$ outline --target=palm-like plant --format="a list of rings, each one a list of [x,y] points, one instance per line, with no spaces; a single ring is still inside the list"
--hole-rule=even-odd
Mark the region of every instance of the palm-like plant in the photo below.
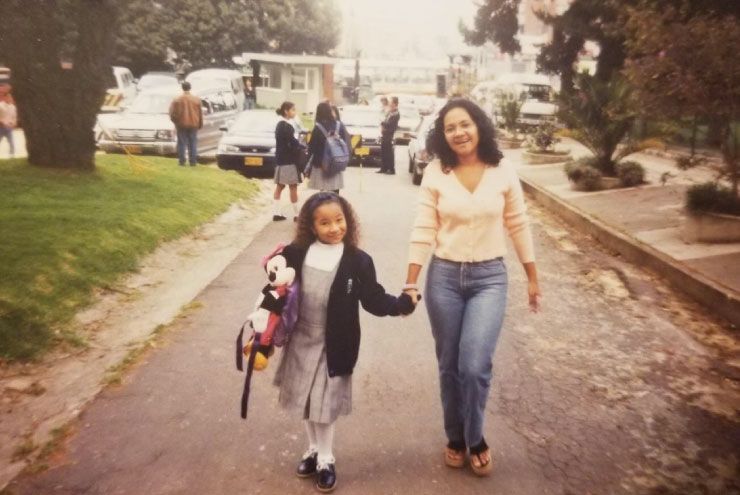
[[[626,156],[643,148],[637,143],[629,142],[618,150],[620,144],[628,134],[636,117],[636,112],[631,108],[630,89],[626,82],[619,76],[615,76],[606,82],[589,74],[583,73],[577,76],[576,81],[577,89],[572,94],[561,97],[559,117],[572,130],[571,135],[589,149],[595,156],[593,163],[605,176],[616,176],[616,163]]]

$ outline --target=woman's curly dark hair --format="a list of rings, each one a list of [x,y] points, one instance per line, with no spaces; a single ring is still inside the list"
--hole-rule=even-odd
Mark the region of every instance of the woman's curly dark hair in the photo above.
[[[296,232],[293,244],[303,248],[307,248],[318,239],[313,229],[314,219],[314,213],[318,207],[328,203],[335,203],[340,205],[344,214],[347,227],[347,230],[343,241],[346,247],[357,248],[359,243],[359,225],[353,209],[347,200],[334,192],[318,192],[309,197],[302,207],[299,213],[296,228]]]
[[[444,132],[444,120],[447,113],[454,108],[461,108],[467,112],[477,127],[479,136],[478,157],[486,164],[490,166],[497,166],[503,156],[496,143],[494,126],[491,120],[480,107],[468,99],[460,98],[455,98],[448,101],[439,112],[426,141],[426,149],[439,158],[443,166],[453,168],[458,164],[458,158],[447,142]]]

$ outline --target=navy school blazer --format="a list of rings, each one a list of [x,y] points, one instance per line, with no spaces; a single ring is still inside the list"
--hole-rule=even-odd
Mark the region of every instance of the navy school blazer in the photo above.
[[[329,377],[351,375],[358,357],[361,334],[359,320],[359,303],[367,311],[377,316],[396,316],[400,314],[397,297],[387,293],[382,285],[378,283],[372,258],[366,252],[346,245],[330,290],[327,310],[326,337],[326,351]],[[292,244],[285,247],[282,253],[290,266],[296,267],[296,275],[300,278],[307,249]]]

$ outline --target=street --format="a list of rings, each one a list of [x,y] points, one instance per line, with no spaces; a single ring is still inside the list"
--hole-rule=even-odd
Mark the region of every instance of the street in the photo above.
[[[444,437],[433,343],[423,300],[414,315],[404,318],[378,318],[362,313],[363,340],[355,373],[353,414],[338,421],[335,442],[339,493],[350,494],[669,494],[740,494],[738,464],[740,389],[731,367],[724,365],[723,328],[702,313],[684,310],[693,306],[656,277],[611,255],[590,239],[578,234],[535,203],[529,202],[544,306],[538,315],[527,310],[525,275],[511,248],[506,260],[510,279],[508,310],[494,362],[495,376],[487,408],[486,436],[496,463],[491,478],[478,479],[467,469],[453,470],[443,466]],[[196,299],[202,306],[173,324],[162,346],[147,353],[119,385],[107,388],[80,416],[67,440],[50,459],[49,470],[20,477],[8,486],[12,494],[256,494],[315,493],[312,481],[297,478],[293,472],[306,446],[302,422],[277,408],[277,391],[271,383],[279,357],[274,355],[266,372],[255,373],[248,420],[239,419],[239,404],[243,375],[234,369],[234,339],[265,280],[258,261],[279,242],[291,239],[292,222],[271,223]],[[406,148],[397,146],[397,176],[374,174],[375,169],[349,169],[342,194],[351,201],[360,218],[362,247],[373,257],[379,279],[390,293],[398,293],[405,279],[408,236],[413,219],[417,189],[407,173]],[[699,338],[696,328],[713,338]]]

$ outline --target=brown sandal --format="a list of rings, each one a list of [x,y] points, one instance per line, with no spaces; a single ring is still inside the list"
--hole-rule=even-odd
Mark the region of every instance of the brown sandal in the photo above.
[[[456,468],[460,468],[464,467],[466,450],[464,443],[458,442],[449,442],[445,448],[445,464],[449,467]]]
[[[475,447],[470,449],[470,463],[472,471],[478,476],[487,476],[492,472],[493,466],[493,458],[490,450],[484,439],[477,447]],[[484,463],[484,458],[488,459]]]

